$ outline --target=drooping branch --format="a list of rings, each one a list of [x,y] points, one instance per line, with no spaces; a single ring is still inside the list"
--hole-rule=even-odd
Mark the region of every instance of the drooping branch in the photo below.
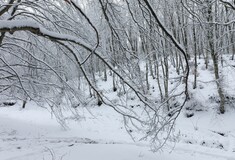
[[[173,43],[178,50],[182,53],[185,60],[186,65],[185,82],[185,91],[186,99],[190,98],[188,96],[188,82],[189,70],[189,66],[188,61],[187,54],[185,50],[172,34],[167,29],[160,20],[152,7],[148,0],[143,0],[147,7],[150,11],[154,18],[158,24],[159,26],[166,35]]]
[[[11,0],[6,4],[5,5],[1,10],[0,8],[0,16],[1,16],[5,13],[11,8],[13,3],[14,3],[15,0]]]
[[[229,7],[234,10],[235,10],[235,6],[230,3],[230,2],[222,0],[219,1],[221,2],[225,5]]]
[[[21,20],[23,21],[16,20],[8,21],[4,20],[0,20],[0,32],[8,32],[12,34],[17,31],[28,31],[39,36],[47,38],[53,41],[61,41],[70,42],[80,46],[90,52],[94,52],[95,55],[108,67],[122,80],[125,84],[133,90],[140,100],[143,103],[147,106],[153,111],[156,112],[156,109],[151,106],[145,99],[147,99],[141,92],[136,89],[119,73],[107,62],[105,58],[101,56],[98,52],[93,50],[92,46],[89,45],[79,39],[78,38],[71,35],[53,32],[48,30],[41,26],[37,23],[33,21],[28,20]]]
[[[98,47],[100,42],[99,41],[99,35],[98,31],[94,25],[88,17],[76,3],[72,0],[70,0],[70,2],[82,15],[87,21],[94,30],[96,34],[97,43],[92,52],[87,56],[83,62],[81,62],[81,65],[83,65],[90,57],[93,53]]]

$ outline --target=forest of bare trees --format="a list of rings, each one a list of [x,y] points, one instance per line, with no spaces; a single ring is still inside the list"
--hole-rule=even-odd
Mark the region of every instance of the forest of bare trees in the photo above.
[[[123,115],[128,130],[133,127],[141,128],[146,136],[152,138],[152,143],[158,143],[160,147],[170,135],[175,121],[185,104],[194,98],[191,92],[198,87],[198,60],[203,58],[205,69],[213,69],[215,83],[219,100],[218,109],[221,114],[226,113],[226,89],[223,82],[223,75],[221,69],[224,63],[224,56],[229,56],[232,61],[235,57],[235,1],[227,0],[90,0],[83,1],[74,0],[0,0],[0,93],[3,98],[23,101],[23,107],[27,107],[27,101],[34,101],[41,106],[48,105],[63,126],[64,111],[70,111],[79,118],[79,108],[94,105],[106,105]],[[100,79],[105,83],[111,76],[113,82],[108,84],[117,95],[113,98],[109,98],[107,91],[97,84]],[[128,107],[127,102],[134,97],[138,99],[142,109],[141,113],[132,108]],[[156,95],[150,94],[152,81],[157,84]],[[158,135],[167,131],[166,139],[158,139]],[[193,75],[193,83],[189,83],[189,74]]]

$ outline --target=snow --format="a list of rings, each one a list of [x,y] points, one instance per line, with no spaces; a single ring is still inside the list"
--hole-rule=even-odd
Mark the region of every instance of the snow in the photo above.
[[[215,159],[222,160],[235,160],[235,145],[234,141],[235,127],[231,125],[224,125],[225,122],[229,122],[234,119],[234,113],[229,113],[225,116],[215,118],[207,113],[203,113],[199,116],[195,116],[188,120],[182,115],[178,121],[178,129],[181,131],[180,142],[176,144],[175,148],[169,147],[165,147],[163,152],[159,152],[155,153],[151,152],[149,145],[145,142],[133,142],[123,127],[121,116],[105,106],[94,108],[92,110],[93,116],[84,110],[84,115],[87,116],[86,120],[79,122],[69,122],[70,130],[64,131],[45,109],[37,107],[31,104],[25,109],[21,111],[19,104],[13,107],[2,107],[0,114],[0,154],[1,160],[32,160],[53,159],[51,158],[59,159],[63,156],[63,160],[75,160],[79,159],[86,160],[139,160],[154,160],[158,159],[171,160],[186,160],[190,159],[201,160]],[[221,142],[225,147],[222,149],[212,145],[213,142]],[[227,136],[225,137],[211,131],[226,131]],[[201,145],[201,141],[205,141],[208,145]],[[221,124],[215,123],[220,121]],[[197,125],[197,130],[194,129]]]
[[[38,28],[39,25],[35,22],[30,20],[0,20],[0,26],[1,30],[3,28],[9,28],[11,29],[19,27],[27,27]]]
[[[53,39],[65,41],[69,41],[77,44],[82,46],[87,49],[92,51],[92,47],[79,39],[77,37],[67,34],[63,34],[52,31],[50,31],[38,23],[34,21],[30,20],[0,20],[0,31],[6,32],[23,31],[29,31],[44,37],[48,37]]]
[[[191,94],[194,96],[195,102],[201,102],[196,104],[200,111],[184,109],[176,122],[175,133],[178,135],[177,142],[167,144],[160,152],[152,152],[149,143],[145,141],[133,141],[126,130],[123,124],[123,117],[108,106],[103,105],[99,107],[95,106],[80,109],[80,115],[85,118],[78,121],[68,121],[69,130],[64,130],[47,109],[38,107],[35,103],[29,101],[25,109],[21,109],[21,102],[17,101],[16,105],[12,106],[0,106],[0,160],[81,160],[161,160],[235,160],[235,126],[233,123],[235,120],[235,107],[226,105],[227,112],[223,115],[217,113],[218,104],[208,98],[211,96],[216,96],[216,87],[213,81],[213,72],[206,70],[199,64],[200,73],[198,85],[204,85],[193,91],[191,88]],[[230,83],[229,87],[230,95],[234,94],[234,78],[231,73],[235,72],[229,68],[224,66],[224,83]],[[106,90],[108,95],[110,85],[100,80],[98,86],[103,86]],[[188,118],[184,115],[188,112],[193,112],[194,116]],[[109,97],[115,97],[117,93],[112,93]],[[192,81],[194,75],[190,75],[190,84]],[[189,108],[194,102],[187,104]],[[133,104],[137,103],[133,100]],[[112,83],[109,76],[110,83]]]

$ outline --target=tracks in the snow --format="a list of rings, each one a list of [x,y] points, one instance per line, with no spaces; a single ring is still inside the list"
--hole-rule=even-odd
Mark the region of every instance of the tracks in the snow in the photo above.
[[[19,156],[21,158],[34,156],[43,154],[48,153],[48,149],[54,150],[58,150],[62,148],[71,147],[75,147],[75,146],[87,144],[88,145],[100,145],[104,144],[111,145],[130,145],[142,147],[150,147],[146,144],[140,143],[117,142],[113,141],[97,140],[93,140],[88,138],[68,137],[47,137],[43,136],[39,137],[17,137],[16,135],[10,136],[0,137],[0,155],[13,153],[12,156],[9,156],[2,160],[18,160]],[[181,143],[175,149],[175,151],[181,153],[194,154],[203,155],[211,157],[221,158],[227,160],[235,160],[235,153],[226,151],[221,149],[212,148],[208,147],[199,147],[195,144],[191,144]]]

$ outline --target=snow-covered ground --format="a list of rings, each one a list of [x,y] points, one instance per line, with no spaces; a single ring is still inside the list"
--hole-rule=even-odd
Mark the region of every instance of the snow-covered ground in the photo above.
[[[218,160],[235,160],[235,125],[232,124],[235,120],[235,110],[224,115],[210,114],[206,112],[199,113],[189,119],[185,118],[184,114],[177,120],[177,130],[180,130],[179,142],[172,147],[168,146],[164,148],[164,151],[155,153],[151,152],[147,143],[143,142],[133,142],[128,134],[123,127],[122,117],[111,109],[105,106],[92,108],[92,116],[85,108],[83,113],[87,118],[79,122],[69,122],[70,130],[65,131],[60,127],[55,119],[44,109],[36,107],[32,104],[28,104],[27,108],[22,111],[19,105],[12,107],[0,107],[0,160],[7,160],[75,160],[79,159],[84,160],[160,160],[186,160],[190,159],[197,160]]]
[[[26,109],[21,109],[20,101],[15,105],[10,107],[0,106],[0,160],[190,160],[235,160],[235,108],[232,103],[226,105],[226,112],[223,116],[217,113],[218,104],[216,102],[216,87],[213,81],[213,72],[202,67],[203,61],[199,62],[200,75],[198,83],[199,87],[195,90],[190,91],[197,103],[189,102],[188,109],[184,109],[176,122],[175,133],[178,133],[178,141],[173,144],[165,146],[162,151],[155,153],[151,151],[148,142],[138,141],[134,142],[125,129],[122,116],[117,113],[111,108],[104,105],[100,107],[91,107],[88,109],[81,109],[79,114],[86,118],[77,121],[68,121],[69,130],[65,130],[60,126],[56,120],[46,109],[38,107],[32,102],[27,103]],[[223,71],[224,87],[226,87],[226,94],[233,96],[235,87],[234,79],[235,71],[228,66],[225,66]],[[191,86],[193,76],[194,75],[190,75],[190,84]],[[184,115],[195,114],[189,118]],[[195,109],[189,107],[196,105]]]

